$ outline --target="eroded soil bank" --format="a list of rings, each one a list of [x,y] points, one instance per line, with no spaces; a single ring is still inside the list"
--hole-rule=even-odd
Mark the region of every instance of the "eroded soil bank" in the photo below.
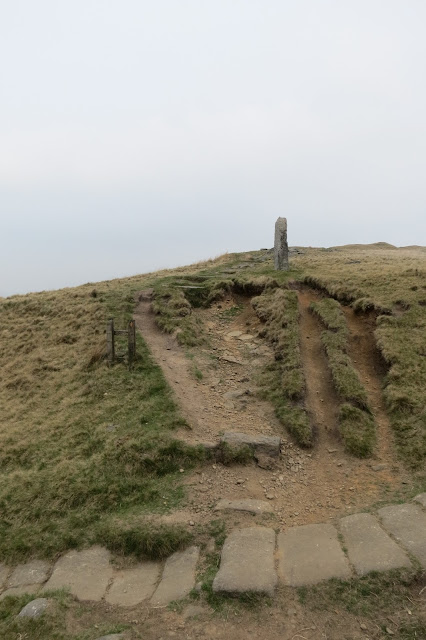
[[[180,432],[177,436],[191,443],[216,442],[225,431],[238,431],[254,434],[279,435],[283,440],[282,455],[274,470],[263,469],[253,463],[246,466],[227,466],[217,463],[207,465],[201,470],[182,475],[189,491],[185,509],[165,517],[169,521],[189,521],[202,524],[217,516],[213,510],[220,499],[256,498],[270,500],[274,512],[272,516],[262,516],[264,521],[278,521],[281,527],[325,521],[366,508],[400,487],[404,478],[394,456],[391,437],[381,395],[381,374],[374,364],[368,363],[372,337],[370,328],[359,318],[348,313],[352,350],[359,352],[358,342],[365,344],[361,368],[361,356],[355,359],[365,385],[369,390],[371,404],[379,427],[379,441],[374,459],[360,460],[346,454],[340,441],[336,421],[338,402],[320,340],[321,328],[318,320],[308,310],[310,302],[318,297],[312,290],[299,291],[300,329],[301,348],[307,389],[306,406],[315,429],[316,439],[313,449],[299,449],[275,416],[273,406],[257,397],[257,377],[260,369],[273,359],[272,349],[259,335],[261,323],[253,311],[248,297],[232,295],[206,309],[194,310],[202,320],[207,340],[204,346],[185,350],[179,345],[174,337],[158,331],[149,301],[139,303],[136,318],[137,325],[175,394],[183,414],[191,428]],[[252,521],[254,517],[244,514],[227,514],[226,519],[234,526]]]

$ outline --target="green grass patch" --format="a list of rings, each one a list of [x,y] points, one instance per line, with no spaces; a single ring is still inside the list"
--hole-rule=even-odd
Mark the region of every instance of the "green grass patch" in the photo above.
[[[421,611],[421,603],[418,597],[419,592],[426,584],[425,572],[408,570],[395,570],[384,573],[373,572],[362,578],[356,578],[346,581],[334,579],[316,586],[298,588],[298,595],[301,603],[313,611],[335,611],[337,606],[360,618],[370,619],[383,633],[387,627],[392,629],[395,638],[412,640],[425,637],[426,623]],[[420,635],[406,635],[415,631]],[[407,615],[406,609],[411,610],[411,616]]]
[[[325,329],[321,334],[321,339],[327,358],[334,386],[343,403],[340,408],[338,422],[340,431],[346,451],[358,457],[366,457],[372,455],[376,439],[375,430],[375,422],[368,405],[367,393],[357,373],[347,352],[349,332],[340,303],[336,300],[329,298],[324,298],[316,302],[312,302],[309,309],[319,318]]]
[[[7,640],[91,640],[104,635],[118,633],[128,628],[128,624],[117,624],[105,622],[101,624],[88,623],[88,627],[84,632],[76,633],[68,632],[67,628],[72,620],[78,624],[83,613],[89,613],[89,607],[81,603],[76,604],[71,596],[64,591],[48,591],[41,594],[50,600],[48,608],[40,617],[34,619],[17,617],[22,608],[36,597],[32,594],[26,594],[19,596],[9,596],[0,602],[0,638]]]
[[[271,402],[280,421],[301,446],[309,447],[313,446],[313,439],[312,428],[303,404],[305,389],[305,384],[300,351],[298,322],[299,318],[297,294],[293,291],[285,290],[279,288],[272,291],[268,291],[252,300],[255,311],[264,324],[263,334],[273,346],[275,357],[274,363],[265,367],[259,376],[260,395]]]
[[[339,429],[343,439],[346,451],[358,457],[367,457],[372,454],[376,440],[376,435],[374,419],[370,414],[350,404],[346,403],[340,407],[338,418]]]
[[[120,521],[101,523],[96,532],[96,541],[105,546],[112,552],[118,555],[127,556],[131,555],[139,559],[144,558],[153,560],[166,558],[175,552],[189,545],[193,538],[192,534],[181,526],[174,525],[157,525],[137,520],[133,522],[128,520],[124,523]]]
[[[122,363],[109,368],[102,357],[94,358],[93,353],[104,353],[106,321],[114,315],[116,328],[125,327],[133,311],[136,292],[152,284],[148,279],[137,278],[97,284],[95,297],[91,285],[60,291],[11,297],[0,304],[1,327],[10,337],[0,345],[3,376],[0,385],[0,557],[12,563],[34,556],[51,557],[67,549],[92,544],[96,539],[99,521],[114,521],[119,516],[165,511],[179,503],[183,496],[176,474],[180,467],[189,468],[204,461],[205,453],[202,448],[186,446],[175,440],[174,431],[186,424],[180,415],[160,369],[153,361],[141,337],[137,336],[137,358],[132,372]],[[65,334],[73,339],[62,339]]]

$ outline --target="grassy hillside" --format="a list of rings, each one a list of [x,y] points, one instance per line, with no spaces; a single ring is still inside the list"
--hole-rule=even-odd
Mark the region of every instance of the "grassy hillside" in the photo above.
[[[376,334],[379,345],[390,368],[386,383],[386,397],[401,455],[407,465],[422,471],[426,457],[426,252],[415,249],[400,250],[373,246],[366,248],[307,249],[293,259],[290,273],[275,273],[269,252],[225,256],[217,260],[170,271],[61,290],[11,297],[0,301],[0,559],[13,561],[34,555],[51,556],[67,548],[97,541],[125,554],[136,550],[148,556],[166,555],[189,540],[189,533],[177,527],[154,529],[145,524],[146,513],[167,511],[182,499],[178,469],[203,462],[203,451],[176,443],[174,434],[177,427],[184,425],[159,367],[153,362],[140,335],[138,339],[138,361],[130,373],[123,363],[109,369],[104,359],[106,321],[113,315],[117,328],[124,327],[134,309],[136,292],[151,286],[164,293],[172,278],[208,276],[204,299],[190,299],[203,293],[196,289],[177,301],[173,313],[159,296],[157,310],[166,330],[174,330],[189,314],[179,313],[192,305],[207,304],[232,282],[242,291],[258,296],[266,283],[286,287],[288,278],[320,287],[343,302],[352,303],[360,312],[371,311],[378,314]],[[199,339],[196,326],[186,319],[182,339],[184,345]]]
[[[379,244],[360,248],[346,247],[312,250],[297,258],[297,264],[305,273],[305,282],[321,289],[337,299],[352,306],[360,312],[370,312],[377,315],[375,335],[377,343],[389,369],[385,385],[385,397],[401,454],[407,465],[424,470],[426,455],[426,251],[422,249],[399,249]]]

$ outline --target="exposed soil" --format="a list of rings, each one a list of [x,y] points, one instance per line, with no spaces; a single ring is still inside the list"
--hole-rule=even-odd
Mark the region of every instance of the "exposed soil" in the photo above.
[[[157,327],[148,301],[141,302],[137,310],[136,322],[154,357],[161,366],[191,429],[180,432],[179,437],[191,443],[216,442],[224,431],[279,435],[282,439],[282,456],[273,470],[263,469],[253,463],[246,466],[225,466],[216,462],[183,477],[188,490],[188,500],[185,510],[168,515],[166,520],[189,522],[201,525],[218,516],[213,510],[221,498],[233,499],[250,498],[270,500],[274,510],[274,515],[256,516],[256,522],[278,523],[282,527],[332,520],[349,513],[359,511],[386,497],[386,492],[400,488],[402,480],[401,471],[393,456],[392,439],[381,396],[381,372],[376,365],[374,338],[368,323],[346,310],[351,336],[351,346],[378,423],[379,439],[376,459],[360,460],[346,454],[340,441],[336,423],[338,403],[320,340],[321,328],[317,319],[308,311],[309,303],[319,295],[310,290],[299,291],[301,348],[307,387],[306,406],[315,429],[316,441],[313,450],[299,449],[276,418],[272,406],[256,397],[256,378],[260,368],[274,357],[271,348],[258,334],[261,324],[252,309],[249,299],[239,296],[231,296],[207,309],[196,310],[203,322],[208,339],[206,345],[186,353],[173,336],[163,334]],[[221,514],[229,528],[253,522],[253,516],[246,514]],[[195,370],[202,372],[202,380],[197,380]],[[379,470],[372,470],[379,462],[384,466]]]
[[[74,633],[84,633],[88,626],[97,625],[101,627],[107,624],[116,625],[120,623],[131,626],[133,637],[148,640],[167,640],[171,638],[178,640],[228,640],[229,636],[236,640],[322,640],[381,640],[385,637],[382,626],[369,618],[348,613],[343,607],[336,605],[328,610],[310,610],[300,604],[296,590],[292,589],[280,588],[271,606],[237,605],[231,602],[218,613],[205,604],[201,606],[196,602],[183,607],[154,609],[137,606],[127,609],[108,606],[106,603],[78,605],[78,611],[69,610],[67,622],[67,629]],[[411,595],[417,602],[401,603],[401,608],[386,619],[386,627],[395,629],[396,625],[410,623],[410,609],[415,609],[419,616],[424,612],[424,604],[418,601],[418,590]],[[194,605],[198,607],[198,613],[194,616],[195,612]]]

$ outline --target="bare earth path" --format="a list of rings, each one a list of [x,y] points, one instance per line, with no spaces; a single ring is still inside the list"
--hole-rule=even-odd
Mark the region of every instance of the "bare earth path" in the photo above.
[[[401,487],[401,477],[392,457],[392,447],[388,446],[389,455],[385,456],[386,424],[383,428],[378,453],[380,459],[362,460],[346,455],[340,442],[336,422],[338,403],[320,341],[321,328],[318,321],[307,309],[316,295],[313,291],[301,291],[299,297],[301,347],[307,386],[307,408],[315,427],[316,443],[312,450],[299,449],[275,417],[272,406],[256,397],[256,377],[259,369],[273,357],[272,350],[258,335],[260,324],[247,298],[232,296],[208,309],[195,311],[202,319],[208,339],[205,347],[191,349],[191,360],[174,338],[159,331],[148,301],[140,302],[136,314],[136,323],[153,355],[162,368],[166,378],[172,388],[191,429],[179,431],[178,437],[192,443],[216,442],[224,431],[238,431],[250,434],[277,435],[283,438],[281,459],[274,470],[263,469],[255,465],[226,467],[221,464],[208,465],[201,471],[184,475],[189,497],[186,510],[169,515],[171,521],[190,521],[200,524],[210,521],[214,515],[214,507],[223,498],[232,500],[245,498],[269,500],[273,510],[272,519],[278,519],[282,527],[326,521],[365,508],[385,497],[387,490]],[[373,371],[369,373],[375,396],[372,405],[378,408],[378,422],[384,425],[379,375]],[[232,515],[233,525],[248,523],[252,516],[245,514]],[[379,462],[387,462],[385,467],[376,472],[371,468]],[[197,380],[193,372],[195,366],[203,373],[202,380]],[[361,332],[357,324],[356,336]]]

